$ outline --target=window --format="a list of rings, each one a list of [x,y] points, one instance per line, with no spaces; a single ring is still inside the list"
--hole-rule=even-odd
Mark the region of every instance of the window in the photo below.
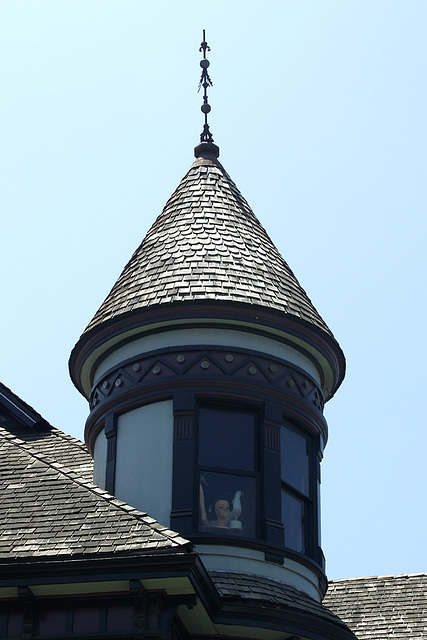
[[[284,527],[284,543],[286,547],[295,551],[311,555],[313,522],[313,490],[311,478],[312,458],[312,440],[301,431],[288,425],[282,425],[281,430],[281,497],[282,519]]]
[[[199,412],[198,446],[199,490],[199,530],[212,533],[216,535],[256,537],[257,471],[257,421],[255,412],[223,409],[211,407],[200,407]]]
[[[174,461],[172,495],[171,528],[189,537],[208,541],[212,538],[226,540],[233,544],[256,542],[258,548],[264,547],[268,561],[282,563],[284,555],[296,553],[303,554],[321,565],[323,557],[319,545],[318,518],[318,472],[320,461],[320,438],[307,427],[283,420],[283,406],[281,402],[269,400],[257,405],[205,402],[199,404],[192,393],[174,396]]]

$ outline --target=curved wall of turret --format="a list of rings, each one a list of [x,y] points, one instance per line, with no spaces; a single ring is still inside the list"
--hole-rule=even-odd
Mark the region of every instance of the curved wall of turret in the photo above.
[[[86,425],[85,438],[95,462],[95,483],[193,541],[208,569],[242,571],[249,574],[266,576],[293,585],[319,600],[325,589],[324,563],[318,535],[319,525],[318,468],[327,438],[327,426],[323,416],[325,377],[336,376],[329,337],[320,336],[308,325],[292,322],[281,314],[242,305],[195,305],[174,305],[156,310],[157,323],[150,313],[127,318],[127,328],[110,325],[102,340],[97,332],[86,343],[80,365],[91,381],[89,397],[91,412]],[[224,429],[214,426],[226,448],[240,447],[247,427],[239,426],[235,436],[227,436],[243,416],[251,416],[255,423],[247,432],[253,440],[253,459],[249,465],[238,462],[238,453],[224,461],[202,451],[204,412],[230,422]],[[223,495],[232,508],[232,497],[243,487],[238,529],[210,526],[211,516],[201,525],[201,505],[197,490],[201,488]],[[296,454],[305,466],[296,482],[283,476],[283,439],[280,434],[287,424],[295,438],[304,439],[307,457],[297,445]],[[283,513],[287,488],[293,514],[289,523]],[[287,523],[293,531],[291,539],[287,539]],[[213,498],[206,509],[214,510]]]

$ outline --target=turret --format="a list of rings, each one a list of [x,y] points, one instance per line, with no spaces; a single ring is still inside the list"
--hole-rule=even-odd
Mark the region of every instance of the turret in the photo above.
[[[195,149],[196,160],[178,186],[72,351],[69,367],[74,384],[91,404],[84,437],[94,460],[95,483],[193,541],[208,570],[224,570],[269,577],[294,586],[320,601],[325,589],[324,561],[320,543],[319,493],[320,464],[327,439],[327,427],[323,412],[324,403],[333,395],[344,377],[345,363],[341,348],[223,166],[207,124],[209,75],[204,38],[201,85],[204,89],[205,124],[199,145]]]

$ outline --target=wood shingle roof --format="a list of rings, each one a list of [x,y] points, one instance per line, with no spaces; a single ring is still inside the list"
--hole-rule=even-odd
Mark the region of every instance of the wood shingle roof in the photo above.
[[[319,620],[339,628],[344,632],[349,631],[346,625],[337,615],[305,593],[291,586],[266,577],[221,571],[210,571],[209,574],[224,601],[229,604],[247,603],[254,607],[273,606],[278,610],[285,609],[295,614],[304,616],[307,624],[310,617],[314,620]],[[349,633],[348,637],[355,637]]]
[[[17,562],[30,568],[34,562],[104,558],[109,563],[112,558],[145,557],[158,553],[169,562],[174,558],[194,556],[192,545],[178,534],[157,523],[154,519],[121,501],[93,484],[91,480],[92,460],[83,444],[49,425],[40,415],[0,383],[0,535],[0,566],[15,571]],[[209,575],[227,611],[239,610],[240,605],[250,606],[255,615],[275,610],[277,615],[298,621],[300,617],[315,630],[319,624],[330,626],[332,637],[351,638],[353,633],[359,640],[410,639],[427,640],[427,574],[375,577],[331,581],[322,605],[297,589],[265,577],[246,575],[224,571],[210,571]]]
[[[228,174],[215,158],[199,158],[194,163],[170,198],[165,207],[128,263],[114,286],[88,326],[86,332],[111,319],[144,308],[176,302],[214,301],[246,303],[280,311],[305,321],[331,335],[330,331],[312,304],[305,292]]]
[[[365,577],[332,581],[329,584],[328,591],[322,603],[340,617],[351,629],[359,640],[407,640],[411,639],[422,640],[427,640],[427,573],[378,577]]]
[[[191,550],[191,545],[178,534],[157,523],[154,519],[121,501],[95,485],[90,480],[92,461],[84,445],[77,440],[64,434],[46,423],[32,426],[23,425],[0,406],[0,491],[2,498],[0,502],[0,562],[33,558],[98,556],[104,554],[142,553],[157,550]]]

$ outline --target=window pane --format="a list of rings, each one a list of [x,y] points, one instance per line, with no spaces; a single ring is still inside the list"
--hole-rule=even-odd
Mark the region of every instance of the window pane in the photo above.
[[[299,552],[304,552],[304,531],[303,527],[304,509],[304,504],[302,500],[300,500],[284,490],[282,490],[282,516],[284,527],[284,534],[285,546]]]
[[[201,531],[209,531],[217,535],[255,537],[256,531],[256,479],[244,476],[207,472],[201,472],[200,479],[200,500],[199,507]]]
[[[222,467],[227,469],[254,470],[255,458],[255,449],[254,445],[255,433],[255,417],[253,413],[234,412],[211,408],[201,408],[199,414],[199,464],[207,466]]]
[[[284,481],[305,495],[309,497],[309,457],[307,451],[307,440],[303,435],[282,425],[281,432],[281,474]]]

